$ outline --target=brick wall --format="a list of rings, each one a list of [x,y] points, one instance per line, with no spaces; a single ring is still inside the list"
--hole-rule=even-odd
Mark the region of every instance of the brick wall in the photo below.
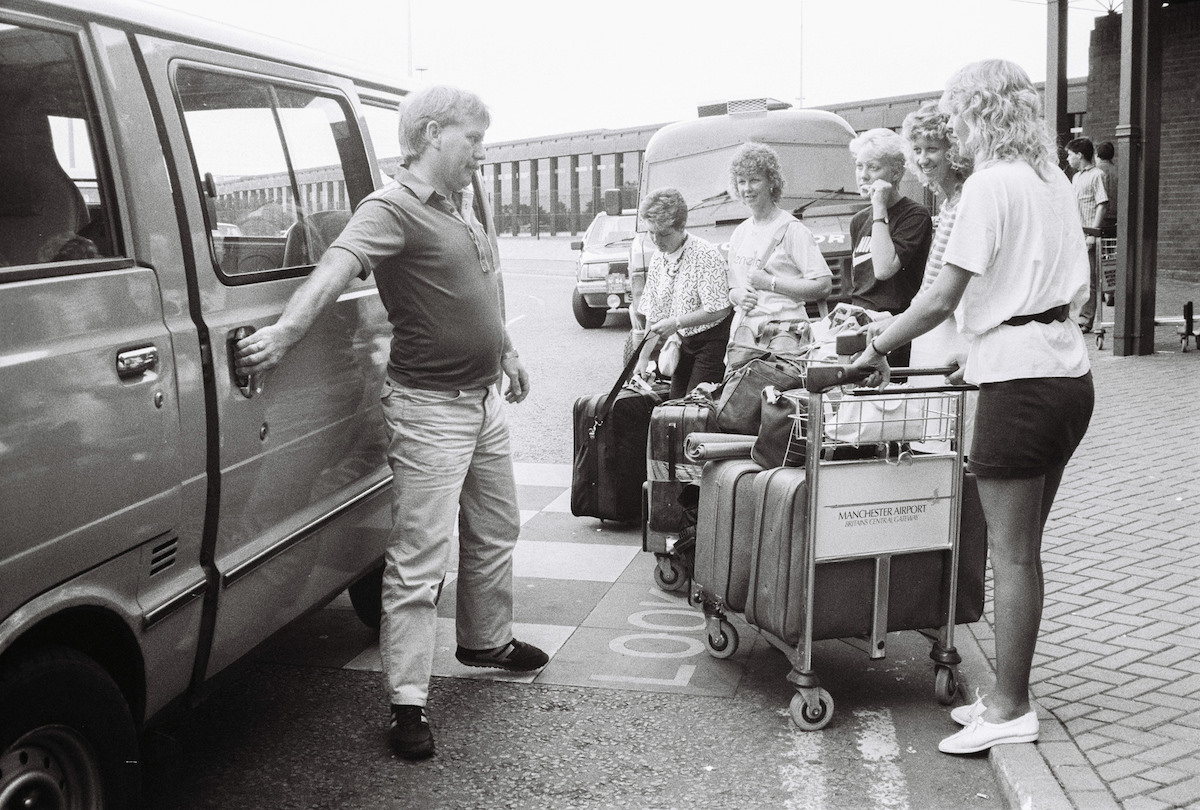
[[[1158,276],[1200,283],[1200,101],[1200,3],[1183,3],[1162,8],[1162,118],[1160,172],[1158,246]],[[1115,139],[1119,98],[1121,19],[1116,13],[1095,19],[1090,45],[1087,111],[1083,124],[1084,134],[1097,143]]]

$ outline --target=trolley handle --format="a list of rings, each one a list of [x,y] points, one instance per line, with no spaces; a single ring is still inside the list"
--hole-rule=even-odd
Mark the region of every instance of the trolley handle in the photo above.
[[[811,393],[823,393],[834,388],[864,381],[874,373],[872,369],[855,369],[850,366],[842,365],[814,366],[808,368],[805,388]],[[893,375],[902,377],[948,375],[958,370],[957,365],[931,368],[909,367],[899,367],[891,369]],[[911,388],[904,388],[901,393],[929,393],[974,390],[977,386],[963,384],[959,385],[945,385]],[[871,390],[859,392],[850,392],[864,395],[877,392]]]

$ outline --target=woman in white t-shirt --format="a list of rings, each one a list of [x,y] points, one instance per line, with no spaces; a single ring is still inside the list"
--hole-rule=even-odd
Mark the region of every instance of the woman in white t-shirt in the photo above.
[[[888,376],[887,351],[931,330],[953,313],[971,339],[964,379],[980,386],[968,469],[977,476],[994,575],[996,678],[994,690],[971,705],[956,708],[951,716],[965,728],[938,744],[943,753],[963,754],[983,751],[998,743],[1031,742],[1038,738],[1038,720],[1029,698],[1030,671],[1041,617],[1044,588],[1040,555],[1043,530],[1066,465],[1085,432],[1095,403],[1090,363],[1083,335],[1071,315],[1088,297],[1088,259],[1073,189],[1055,163],[1056,145],[1041,115],[1041,99],[1024,70],[1004,59],[968,64],[950,79],[940,102],[965,153],[974,156],[976,171],[965,181],[938,278],[868,346],[854,366],[885,384]]]
[[[737,227],[731,236],[728,256],[729,274],[729,299],[734,307],[731,336],[742,327],[757,339],[764,324],[773,320],[807,320],[805,302],[822,300],[832,292],[832,274],[810,230],[789,212],[778,207],[784,184],[778,154],[769,145],[747,142],[736,151],[730,167],[731,192],[749,208],[751,216]],[[731,369],[739,365],[737,357],[729,356],[726,363]]]

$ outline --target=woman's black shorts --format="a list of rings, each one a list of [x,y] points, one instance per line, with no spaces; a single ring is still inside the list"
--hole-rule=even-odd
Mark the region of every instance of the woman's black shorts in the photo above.
[[[1090,371],[1079,378],[1027,378],[981,385],[977,402],[973,443],[969,451],[968,470],[980,477],[997,478],[1034,478],[1065,466],[1086,432],[1094,406],[1093,378]]]

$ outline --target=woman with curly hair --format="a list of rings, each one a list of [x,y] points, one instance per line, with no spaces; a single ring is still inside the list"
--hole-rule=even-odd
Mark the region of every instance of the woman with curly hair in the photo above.
[[[822,300],[832,292],[832,274],[810,230],[793,215],[778,206],[784,184],[778,154],[769,146],[759,143],[745,143],[737,150],[730,165],[731,192],[750,209],[750,217],[738,225],[731,236],[728,256],[729,268],[729,299],[734,306],[733,334],[742,328],[757,338],[763,325],[772,320],[807,320],[805,302]],[[731,370],[751,358],[741,356],[732,343],[726,363]]]
[[[855,363],[856,369],[871,373],[870,382],[888,382],[887,352],[938,326],[953,312],[971,340],[964,379],[980,386],[968,469],[977,476],[993,568],[996,681],[992,692],[951,714],[965,728],[941,741],[939,750],[953,754],[979,753],[997,744],[1036,741],[1040,725],[1029,695],[1030,675],[1044,598],[1041,550],[1044,527],[1068,462],[1087,429],[1095,399],[1090,364],[1083,335],[1072,317],[1089,294],[1087,254],[1073,189],[1056,164],[1054,141],[1043,119],[1038,92],[1021,67],[1004,60],[985,60],[962,67],[948,82],[940,104],[964,153],[973,156],[976,171],[965,181],[938,278],[875,338]]]
[[[930,288],[942,268],[944,250],[953,226],[964,181],[971,171],[972,160],[961,153],[951,136],[948,115],[937,108],[937,102],[930,101],[904,118],[902,134],[906,143],[909,168],[925,188],[931,189],[941,201],[934,223],[935,230],[919,291]],[[953,315],[912,342],[910,364],[916,367],[962,366],[965,362],[968,345],[966,337],[959,331]]]

